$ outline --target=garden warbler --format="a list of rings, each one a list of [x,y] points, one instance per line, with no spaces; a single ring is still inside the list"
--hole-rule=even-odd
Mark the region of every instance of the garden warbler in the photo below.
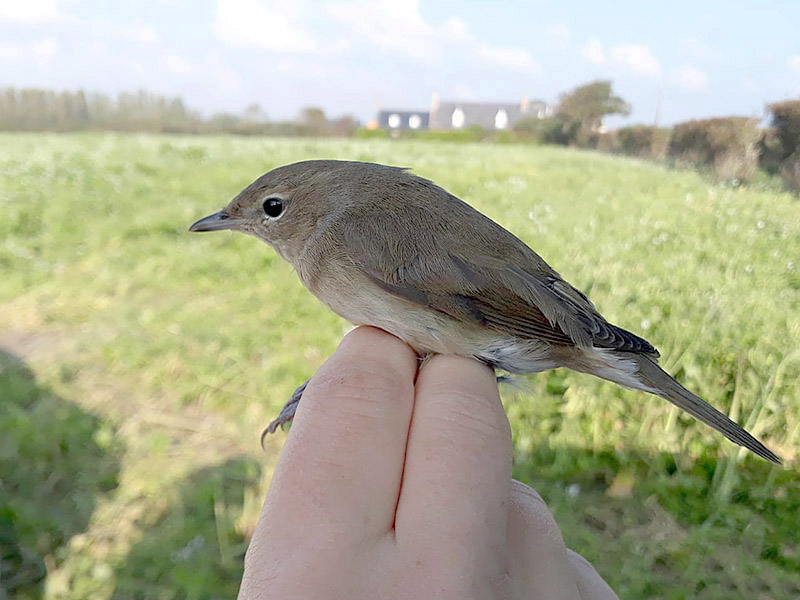
[[[474,357],[492,367],[514,374],[527,374],[560,367],[586,372],[627,387],[659,395],[763,458],[780,464],[777,456],[735,422],[686,389],[657,365],[659,354],[649,342],[606,321],[584,294],[569,284],[535,252],[507,230],[440,187],[401,168],[361,162],[314,160],[278,167],[255,180],[220,211],[192,224],[192,232],[231,230],[247,233],[270,245],[295,268],[303,284],[328,307],[353,324],[376,326],[402,339],[422,355],[437,353]],[[305,385],[300,386],[266,433],[291,420]]]

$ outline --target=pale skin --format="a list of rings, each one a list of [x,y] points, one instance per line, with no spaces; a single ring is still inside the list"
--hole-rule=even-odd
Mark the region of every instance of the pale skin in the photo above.
[[[378,329],[361,327],[347,335],[334,355],[322,366],[307,387],[277,465],[263,509],[247,554],[239,598],[246,600],[312,598],[320,600],[439,599],[612,600],[618,598],[585,559],[565,548],[559,528],[536,491],[511,478],[512,452],[510,428],[500,400],[493,371],[475,360],[452,356],[435,356],[420,367],[416,353],[404,342]]]

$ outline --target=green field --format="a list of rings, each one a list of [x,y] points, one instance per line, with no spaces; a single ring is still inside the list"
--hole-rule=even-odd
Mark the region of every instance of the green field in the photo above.
[[[257,437],[294,388],[317,369],[349,327],[303,289],[290,267],[258,241],[238,234],[192,235],[187,225],[217,209],[263,171],[296,160],[325,157],[374,161],[407,166],[444,186],[513,231],[591,298],[609,320],[648,338],[661,350],[665,367],[788,459],[784,470],[739,451],[720,435],[679,413],[664,401],[575,373],[559,371],[530,378],[532,393],[504,390],[515,438],[516,477],[537,487],[553,509],[569,546],[589,558],[623,598],[788,599],[800,595],[800,201],[769,187],[732,188],[714,184],[698,174],[627,159],[557,148],[514,145],[90,134],[0,136],[0,598],[231,598],[236,593],[244,551],[284,435],[272,437],[263,453]]]

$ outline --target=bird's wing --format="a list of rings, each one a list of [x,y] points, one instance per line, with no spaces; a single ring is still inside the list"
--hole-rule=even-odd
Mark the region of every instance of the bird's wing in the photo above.
[[[413,216],[399,211],[376,211],[345,220],[342,232],[350,257],[376,285],[397,296],[438,311],[458,320],[489,327],[517,337],[543,340],[551,343],[584,347],[594,346],[657,355],[657,351],[645,340],[607,322],[596,310],[586,296],[565,281],[529,248],[495,223],[481,216],[492,224],[493,241],[491,245],[467,241],[473,232],[451,230],[444,221],[436,228],[412,226]],[[402,227],[398,219],[406,220]]]

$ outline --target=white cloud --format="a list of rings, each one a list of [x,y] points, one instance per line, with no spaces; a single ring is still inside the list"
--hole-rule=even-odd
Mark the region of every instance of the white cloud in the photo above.
[[[787,60],[787,65],[790,70],[800,75],[800,54],[795,55],[791,55]]]
[[[570,28],[563,24],[557,24],[547,27],[546,32],[548,37],[553,44],[561,48],[565,48],[571,38],[571,32]]]
[[[601,41],[597,38],[589,38],[581,50],[581,55],[586,59],[596,65],[604,64],[606,61],[606,55]]]
[[[756,94],[761,92],[761,88],[756,80],[751,77],[744,77],[741,81],[741,85],[743,89],[747,92],[751,94]]]
[[[36,41],[31,44],[31,50],[35,60],[41,64],[47,64],[58,54],[59,48],[59,44],[57,40],[53,38],[47,38]]]
[[[623,67],[638,75],[649,78],[657,78],[661,72],[661,66],[659,61],[652,53],[648,46],[637,44],[629,44],[612,47],[609,54],[614,62]]]
[[[35,24],[54,20],[59,18],[58,0],[0,0],[0,22],[13,22],[29,24]]]
[[[194,70],[190,62],[184,57],[178,54],[170,54],[166,56],[165,62],[167,70],[171,73],[177,75],[186,75],[190,73]]]
[[[441,50],[440,32],[443,39],[451,39],[454,34],[467,40],[470,36],[466,23],[450,20],[439,31],[422,18],[417,0],[347,0],[333,3],[328,6],[329,17],[358,37],[383,50],[420,60],[430,61],[438,58]]]
[[[692,57],[701,61],[715,61],[722,58],[722,54],[717,50],[707,45],[696,38],[686,38],[681,41],[681,45],[686,52]]]
[[[206,60],[207,72],[219,87],[223,88],[229,91],[233,91],[240,90],[243,85],[242,77],[235,71],[225,64],[218,54],[212,53],[207,56]]]
[[[133,70],[138,76],[145,76],[148,72],[144,64],[139,61],[130,61],[130,66]]]
[[[0,62],[5,63],[17,62],[22,60],[25,55],[25,51],[23,45],[4,43],[0,43]]]
[[[54,38],[45,38],[23,43],[0,43],[0,62],[10,63],[19,62],[33,62],[40,66],[45,66],[52,62],[58,53],[59,49],[59,42]]]
[[[474,101],[478,99],[479,95],[473,86],[464,83],[460,83],[453,86],[451,90],[451,96],[460,100],[469,101]]]
[[[410,59],[429,64],[437,63],[449,51],[456,51],[463,56],[473,57],[483,64],[508,71],[528,73],[538,72],[541,68],[529,51],[520,47],[495,45],[477,39],[465,21],[455,17],[448,19],[443,25],[435,26],[425,20],[420,11],[418,0],[340,0],[329,5],[327,11],[330,19],[337,22],[344,29],[349,30],[349,38],[355,43],[364,43],[404,60]]]
[[[217,38],[227,44],[254,47],[289,55],[312,55],[325,58],[357,48],[360,53],[381,53],[390,55],[394,61],[422,63],[441,66],[457,52],[460,61],[464,59],[496,69],[519,73],[538,73],[541,67],[526,48],[492,44],[475,36],[466,21],[453,16],[438,26],[427,21],[420,11],[420,0],[335,0],[322,4],[301,0],[291,2],[283,0],[218,0],[214,30]],[[564,36],[564,29],[559,29],[560,35]]]
[[[119,33],[123,38],[143,44],[154,44],[160,42],[160,37],[153,27],[145,24],[137,24],[122,28]]]
[[[692,66],[685,65],[677,68],[672,75],[671,81],[675,86],[688,91],[700,91],[709,88],[709,80],[708,76],[704,71]]]
[[[528,51],[520,48],[513,47],[493,46],[483,44],[478,47],[478,56],[482,62],[497,67],[512,71],[533,73],[541,71],[541,67],[538,63]]]
[[[451,42],[461,42],[461,43],[470,41],[471,37],[468,24],[460,18],[451,18],[440,28],[440,32],[444,39]]]
[[[234,46],[251,46],[284,53],[310,53],[317,49],[318,43],[298,22],[299,5],[286,2],[263,3],[258,0],[218,0],[214,26],[215,35],[221,41]]]

